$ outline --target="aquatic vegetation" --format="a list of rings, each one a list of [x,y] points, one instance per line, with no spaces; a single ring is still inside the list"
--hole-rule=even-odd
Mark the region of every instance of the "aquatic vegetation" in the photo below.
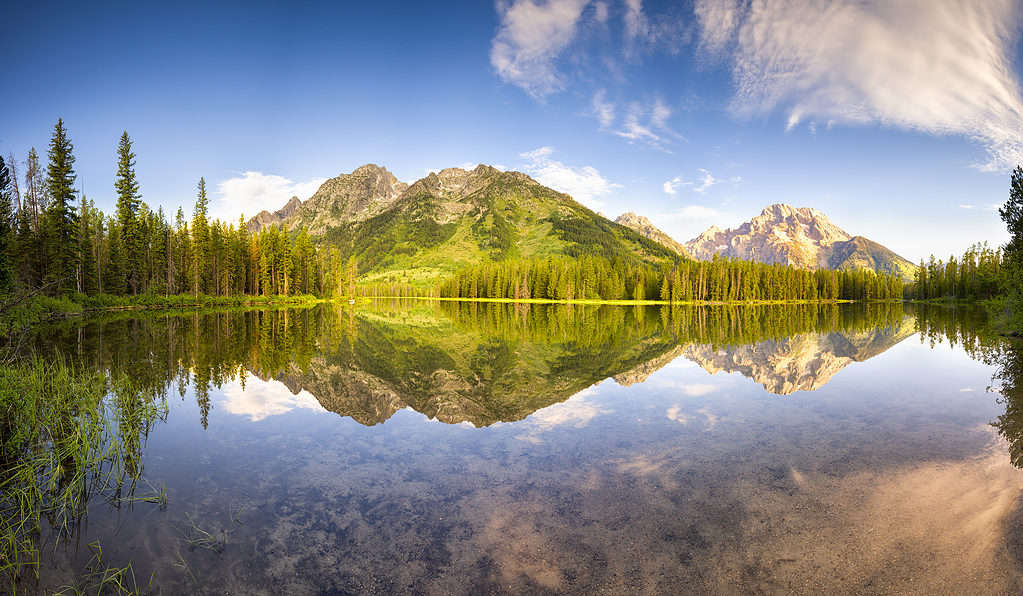
[[[83,596],[87,594],[114,594],[121,596],[141,595],[152,590],[154,586],[154,576],[151,575],[145,587],[140,587],[131,564],[125,567],[111,567],[104,564],[102,548],[99,542],[94,542],[87,545],[93,554],[83,573],[77,578],[75,584],[63,586],[55,593],[59,596]]]
[[[75,535],[93,500],[100,497],[117,507],[139,501],[166,504],[166,491],[162,490],[151,497],[136,498],[135,491],[142,474],[142,456],[145,440],[152,426],[167,415],[166,403],[125,375],[110,378],[105,373],[78,368],[59,357],[51,359],[13,360],[0,365],[0,557],[0,577],[13,588],[26,573],[37,573],[40,549],[45,539],[66,540]],[[101,583],[124,586],[124,572],[110,574],[103,568]]]

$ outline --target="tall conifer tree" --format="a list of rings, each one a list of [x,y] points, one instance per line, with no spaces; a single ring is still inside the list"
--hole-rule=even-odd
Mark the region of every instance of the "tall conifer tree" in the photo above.
[[[201,177],[198,184],[198,193],[193,213],[192,230],[193,278],[193,294],[197,295],[204,292],[208,291],[208,265],[210,248],[209,243],[209,230],[207,217],[208,211],[208,200],[205,179]]]
[[[135,174],[135,155],[132,150],[132,142],[125,130],[121,135],[117,151],[118,161],[115,189],[117,196],[117,218],[120,228],[121,251],[119,257],[122,261],[116,265],[122,271],[127,288],[116,288],[116,294],[128,291],[137,295],[141,282],[141,269],[140,265],[141,247],[138,214],[141,196]]]
[[[73,204],[75,200],[74,184],[76,177],[73,167],[75,159],[72,152],[73,147],[63,123],[59,118],[49,145],[46,189],[49,202],[46,212],[45,223],[45,252],[48,260],[45,270],[45,280],[52,284],[51,293],[58,294],[65,293],[77,287],[76,274],[78,266],[78,217]]]

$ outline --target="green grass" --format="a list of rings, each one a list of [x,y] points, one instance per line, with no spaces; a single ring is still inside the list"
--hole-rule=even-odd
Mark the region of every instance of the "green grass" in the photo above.
[[[166,493],[162,490],[151,497],[136,498],[135,490],[142,475],[142,456],[145,438],[153,425],[167,415],[167,404],[142,390],[128,377],[110,379],[102,373],[81,371],[60,359],[19,361],[9,358],[0,364],[0,548],[0,582],[7,583],[15,593],[19,582],[27,573],[38,577],[39,556],[44,534],[58,541],[72,539],[87,514],[89,501],[98,497],[115,503],[140,501],[166,504]],[[96,562],[82,585],[93,586],[98,582],[102,588],[92,593],[129,593],[125,568],[108,568]]]

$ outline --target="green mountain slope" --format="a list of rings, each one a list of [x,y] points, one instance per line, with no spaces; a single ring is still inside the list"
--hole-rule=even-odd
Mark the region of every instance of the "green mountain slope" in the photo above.
[[[913,279],[916,268],[912,263],[880,244],[861,236],[855,236],[848,241],[835,243],[829,262],[829,268],[836,269],[871,269],[877,271],[884,271],[897,273],[904,279],[909,280]]]
[[[293,231],[304,226],[315,239],[340,248],[344,255],[355,255],[361,271],[369,281],[400,281],[410,283],[429,283],[464,266],[482,262],[550,255],[598,254],[610,258],[662,263],[678,257],[671,251],[624,226],[612,222],[574,201],[570,196],[545,187],[523,173],[502,171],[482,165],[470,171],[450,167],[406,186],[384,168],[369,164],[325,182],[318,191],[281,223]]]

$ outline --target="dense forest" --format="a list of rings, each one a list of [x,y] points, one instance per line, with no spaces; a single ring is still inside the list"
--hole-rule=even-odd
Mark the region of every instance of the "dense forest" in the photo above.
[[[0,294],[16,286],[56,296],[76,293],[88,295],[190,294],[215,296],[312,294],[326,296],[350,294],[358,271],[354,259],[343,260],[339,250],[314,244],[304,228],[293,234],[273,226],[250,235],[242,216],[235,224],[209,218],[206,182],[200,177],[191,220],[187,220],[181,207],[171,222],[161,208],[155,211],[143,202],[135,172],[135,155],[127,132],[123,133],[117,148],[117,171],[114,187],[117,199],[115,213],[106,216],[84,195],[79,197],[75,187],[73,146],[62,120],[57,121],[49,146],[45,170],[34,147],[25,159],[24,188],[20,187],[15,156],[0,160]]]
[[[960,258],[950,256],[948,261],[936,260],[932,254],[927,262],[921,261],[916,272],[914,283],[906,288],[906,298],[919,299],[950,298],[972,300],[990,299],[1002,293],[1005,286],[1002,249],[991,249],[986,243],[977,243],[969,248]]]
[[[570,300],[575,299],[690,301],[825,300],[854,299],[899,299],[903,295],[902,281],[897,275],[863,270],[826,270],[810,271],[779,264],[768,264],[718,257],[711,261],[682,262],[662,267],[616,260],[612,261],[600,256],[586,255],[574,259],[549,257],[545,259],[516,260],[478,265],[464,269],[440,286],[439,293],[442,297]]]

